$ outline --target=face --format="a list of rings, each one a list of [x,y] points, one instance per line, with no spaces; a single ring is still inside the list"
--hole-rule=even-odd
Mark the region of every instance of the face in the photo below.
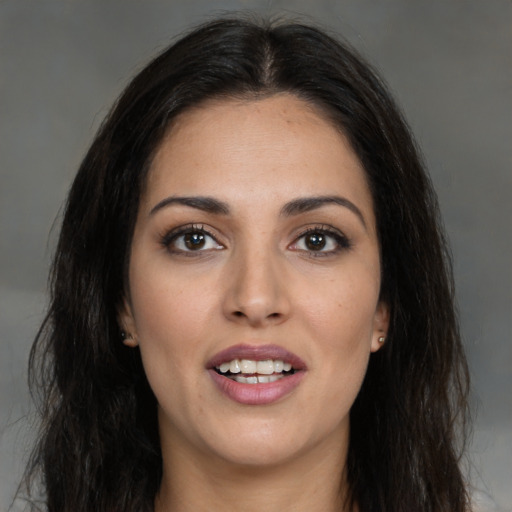
[[[147,377],[158,402],[158,418],[165,461],[167,448],[188,458],[201,456],[241,464],[266,465],[321,453],[343,453],[348,443],[349,411],[361,385],[371,352],[379,348],[378,338],[386,333],[388,318],[387,306],[379,301],[380,281],[379,249],[372,200],[362,167],[347,141],[319,112],[291,95],[279,95],[256,101],[218,101],[181,115],[155,155],[138,214],[131,251],[127,297],[119,322],[133,336],[126,344],[139,345]]]

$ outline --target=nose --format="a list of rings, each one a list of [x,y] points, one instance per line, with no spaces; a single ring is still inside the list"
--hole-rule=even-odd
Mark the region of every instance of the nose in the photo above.
[[[226,291],[223,304],[224,314],[230,321],[255,327],[264,327],[268,325],[276,325],[285,321],[290,316],[291,306],[288,291],[286,273],[279,255],[263,249],[253,250],[248,249],[240,252],[232,258],[226,269],[228,274]]]

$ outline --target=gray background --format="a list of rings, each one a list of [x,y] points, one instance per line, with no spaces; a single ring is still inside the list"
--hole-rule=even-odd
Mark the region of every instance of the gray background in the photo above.
[[[265,13],[308,14],[348,39],[381,70],[402,105],[424,151],[440,200],[454,255],[461,322],[474,382],[474,401],[478,408],[472,451],[474,484],[493,496],[499,510],[512,510],[512,261],[512,173],[511,169],[512,119],[512,39],[511,35],[512,3],[507,0],[423,0],[366,0],[268,1],[106,0],[100,1],[0,0],[0,495],[0,510],[5,510],[12,497],[30,444],[32,411],[26,385],[26,361],[31,341],[45,308],[46,275],[58,228],[52,227],[78,164],[108,108],[127,81],[145,62],[184,29],[222,11],[248,9]]]

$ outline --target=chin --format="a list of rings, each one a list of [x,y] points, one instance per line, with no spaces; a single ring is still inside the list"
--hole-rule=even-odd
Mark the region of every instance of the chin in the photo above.
[[[331,428],[324,424],[325,430],[311,431],[305,423],[297,417],[292,423],[281,420],[275,423],[271,420],[264,420],[260,418],[239,424],[234,428],[225,430],[222,435],[205,439],[214,455],[227,463],[247,468],[269,468],[286,464],[301,459],[309,459],[308,454],[318,453],[318,448],[322,452],[322,445],[329,446],[332,451],[332,446],[343,447],[345,438],[338,425]]]
[[[244,437],[235,443],[231,443],[228,449],[217,450],[217,454],[227,463],[249,469],[268,468],[275,466],[279,466],[292,460],[302,451],[304,447],[290,444],[286,442],[274,442],[264,439],[257,439],[253,438],[246,441]]]

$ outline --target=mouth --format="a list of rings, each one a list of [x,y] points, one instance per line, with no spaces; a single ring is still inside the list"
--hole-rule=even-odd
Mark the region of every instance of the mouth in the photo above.
[[[217,373],[239,383],[250,384],[258,384],[275,382],[283,378],[294,374],[296,370],[293,368],[292,363],[277,359],[258,360],[250,359],[235,359],[224,362],[214,368]]]
[[[207,364],[207,368],[214,382],[220,391],[229,398],[237,402],[249,405],[260,405],[269,404],[279,400],[293,391],[300,383],[307,370],[305,363],[299,357],[276,345],[255,346],[251,345],[239,345],[229,348],[215,355]]]

